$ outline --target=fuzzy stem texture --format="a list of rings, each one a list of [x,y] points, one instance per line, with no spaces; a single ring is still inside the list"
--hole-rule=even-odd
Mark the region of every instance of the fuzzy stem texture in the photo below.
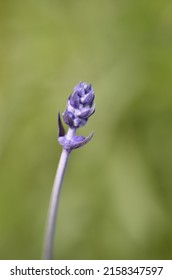
[[[50,199],[50,201],[48,213],[48,217],[46,229],[44,244],[43,253],[43,259],[48,260],[52,259],[52,254],[54,237],[56,220],[60,194],[62,184],[64,175],[66,168],[70,152],[64,149],[63,148],[56,173],[54,182]],[[69,128],[69,129],[66,136],[69,140],[73,137],[75,133],[75,129],[73,129]]]

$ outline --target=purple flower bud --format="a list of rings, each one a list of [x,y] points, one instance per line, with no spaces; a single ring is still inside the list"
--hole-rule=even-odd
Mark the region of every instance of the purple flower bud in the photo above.
[[[63,114],[63,118],[66,124],[70,127],[74,127],[74,121],[73,123],[74,116],[73,114],[73,117],[71,112],[68,112],[67,108],[66,108]]]
[[[74,135],[71,139],[67,139],[67,137],[66,136],[62,136],[58,138],[59,144],[63,146],[63,148],[69,152],[70,152],[74,149],[75,149],[79,148],[83,146],[89,142],[93,136],[93,133],[91,133],[88,137],[78,136]]]
[[[69,96],[66,108],[63,114],[62,113],[63,117],[65,123],[71,128],[77,128],[85,125],[89,117],[94,113],[96,107],[92,107],[94,99],[94,91],[91,85],[84,82],[80,82],[74,89],[74,92]]]
[[[70,95],[68,99],[66,108],[62,115],[63,115],[64,122],[69,126],[69,128],[67,134],[65,134],[65,130],[64,130],[62,122],[61,123],[60,113],[58,113],[58,138],[59,144],[63,146],[63,147],[66,151],[70,152],[74,149],[81,147],[89,142],[93,136],[92,132],[88,137],[80,136],[75,135],[76,129],[80,127],[85,125],[88,119],[95,111],[95,104],[93,107],[94,93],[93,89],[90,84],[86,84],[86,83],[81,82],[74,88],[74,92]]]
[[[86,108],[85,110],[83,109],[81,113],[79,115],[80,119],[81,118],[89,119],[87,118],[90,117],[95,111],[95,106],[89,109]]]
[[[77,93],[78,92],[75,92],[70,96],[69,101],[70,99],[70,104],[73,108],[78,109],[79,109],[80,101],[80,99]]]

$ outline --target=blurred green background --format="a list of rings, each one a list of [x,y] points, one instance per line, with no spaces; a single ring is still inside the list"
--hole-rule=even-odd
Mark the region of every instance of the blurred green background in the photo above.
[[[0,259],[40,259],[46,219],[52,185],[61,150],[57,142],[57,110],[63,111],[68,96],[79,81],[86,81],[93,85],[96,96],[96,112],[85,127],[77,132],[86,136],[93,130],[95,134],[93,140],[82,149],[74,151],[71,155],[62,189],[54,250],[54,258],[59,259],[172,259],[172,77],[172,2],[168,0],[139,1],[135,0],[73,0],[35,0],[21,1],[6,0],[0,2]]]

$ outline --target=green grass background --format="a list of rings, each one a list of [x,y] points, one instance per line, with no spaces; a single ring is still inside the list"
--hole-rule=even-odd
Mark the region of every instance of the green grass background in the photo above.
[[[170,0],[100,0],[60,0],[35,0],[21,1],[6,0],[0,2],[0,259],[40,259],[46,219],[51,189],[61,149],[57,142],[57,110],[63,111],[68,96],[79,81],[86,81],[93,85],[96,96],[96,112],[90,119],[86,127],[77,132],[86,136],[93,130],[95,134],[93,140],[82,149],[74,151],[71,155],[62,189],[53,256],[57,259],[172,259],[172,44],[172,4]]]

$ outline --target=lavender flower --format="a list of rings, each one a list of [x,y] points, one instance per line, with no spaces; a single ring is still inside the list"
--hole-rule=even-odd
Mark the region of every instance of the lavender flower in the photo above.
[[[77,128],[85,125],[89,117],[93,114],[95,110],[95,106],[92,107],[94,98],[94,92],[92,86],[83,82],[81,82],[74,88],[74,92],[69,96],[66,108],[63,114],[63,118],[65,123],[71,128]]]
[[[88,119],[95,111],[95,104],[93,107],[94,95],[94,91],[91,85],[83,82],[81,82],[74,88],[74,92],[69,96],[65,111],[62,115],[65,123],[69,126],[69,129],[73,129],[74,132],[77,128],[78,128],[85,125]],[[74,134],[72,138],[67,137],[61,121],[60,114],[58,114],[58,125],[59,133],[58,138],[59,144],[63,146],[63,148],[70,152],[73,148],[74,149],[78,148],[84,145],[90,141],[93,135],[93,133],[91,133],[86,139],[82,136],[75,136]]]
[[[90,141],[93,135],[93,132],[87,137],[75,135],[77,128],[85,125],[88,119],[95,111],[95,106],[93,106],[94,96],[94,92],[92,86],[83,82],[81,82],[74,88],[74,92],[69,96],[67,103],[66,108],[63,114],[62,114],[64,122],[68,125],[69,128],[66,134],[60,117],[60,113],[58,113],[58,142],[63,148],[59,163],[56,174],[51,195],[48,216],[46,231],[44,244],[43,259],[52,259],[52,252],[55,227],[57,211],[61,187],[63,179],[69,156],[70,152],[74,149],[81,147]]]

